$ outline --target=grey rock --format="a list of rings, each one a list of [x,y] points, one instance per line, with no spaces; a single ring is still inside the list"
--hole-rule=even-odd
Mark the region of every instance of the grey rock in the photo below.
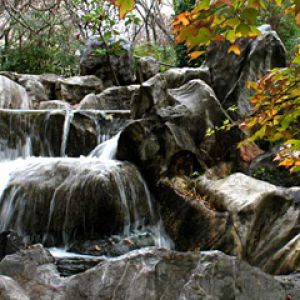
[[[11,80],[7,77],[0,75],[0,108],[5,108],[5,109],[9,108],[14,109],[27,109],[31,107],[31,104],[30,99],[24,87]]]
[[[237,232],[241,244],[240,255],[251,264],[259,267],[266,272],[274,274],[288,274],[292,272],[297,272],[300,270],[298,249],[300,241],[299,229],[300,211],[300,187],[285,188],[279,187],[253,178],[240,173],[237,173],[220,180],[209,180],[204,177],[198,182],[199,191],[207,195],[214,206],[220,210],[224,210],[229,212]]]
[[[128,86],[116,86],[105,89],[102,93],[96,95],[92,94],[87,95],[79,104],[79,109],[86,109],[109,110],[130,110],[132,101],[134,96],[139,93],[140,85],[130,85]]]
[[[98,55],[94,52],[98,49],[103,49],[104,47],[103,43],[100,41],[98,36],[92,36],[87,43],[85,51],[82,56],[80,62],[80,75],[95,75],[102,79],[106,87],[116,84],[108,61],[106,55]],[[108,45],[119,43],[122,54],[118,55],[110,55],[110,61],[112,68],[117,76],[118,80],[122,85],[129,84],[135,82],[134,60],[130,42],[123,38],[112,37],[109,42],[108,40]]]
[[[138,59],[138,69],[139,81],[142,82],[147,80],[154,76],[160,72],[160,63],[154,58],[150,56],[146,56]]]
[[[67,102],[59,100],[50,100],[48,101],[44,101],[39,104],[39,109],[43,110],[46,109],[46,110],[53,109],[57,109],[62,110],[60,109],[67,110],[71,110],[72,108],[72,106]]]
[[[58,83],[60,86],[60,95],[59,99],[69,102],[71,104],[76,104],[80,102],[85,96],[91,93],[99,93],[104,89],[103,85],[102,80],[95,76],[77,76],[68,78],[58,79]]]
[[[51,255],[48,250],[44,249],[42,245],[34,245],[31,249],[19,252],[13,255],[7,256],[0,262],[0,274],[11,277],[20,284],[23,289],[30,300],[46,300],[50,299],[59,300],[63,300],[62,286],[64,279],[60,277],[58,272],[54,264],[55,260]]]
[[[166,231],[169,235],[175,245],[175,249],[181,251],[188,251],[217,249],[229,254],[236,255],[240,255],[240,241],[232,222],[230,214],[223,210],[219,210],[210,203],[208,199],[203,195],[196,194],[191,192],[188,193],[184,192],[189,190],[188,185],[188,181],[181,177],[176,177],[171,180],[167,178],[160,180],[158,188],[157,198],[160,208],[160,213]]]
[[[142,171],[151,184],[155,184],[161,176],[166,176],[182,172],[187,175],[191,173],[200,163],[198,148],[204,137],[207,128],[221,123],[223,116],[216,98],[212,89],[204,82],[200,80],[194,80],[190,81],[185,85],[177,89],[165,90],[166,81],[160,78],[160,73],[141,85],[141,90],[140,105],[137,103],[134,104],[132,113],[138,118],[144,117],[144,119],[133,121],[124,129],[120,136],[117,157],[122,160],[126,160],[134,162]]]
[[[0,207],[1,225],[5,230],[12,228],[23,234],[25,240],[30,243],[42,242],[49,246],[62,246],[77,239],[81,240],[102,239],[113,234],[122,234],[127,230],[134,230],[136,226],[152,223],[147,191],[139,173],[135,167],[127,163],[115,162],[108,164],[96,158],[83,158],[79,160],[70,158],[33,158],[25,160],[20,166],[13,171],[2,195]],[[5,208],[11,205],[15,203],[8,215]]]
[[[0,263],[0,272],[7,273],[25,290],[31,299],[48,299],[63,300],[72,299],[76,300],[87,299],[91,300],[102,299],[122,299],[130,300],[142,298],[146,300],[157,299],[191,300],[195,299],[228,300],[232,299],[243,300],[253,299],[279,300],[287,298],[288,294],[293,295],[294,299],[299,299],[299,289],[296,281],[282,278],[275,278],[261,271],[234,257],[226,255],[218,251],[197,252],[178,252],[167,250],[146,249],[135,251],[121,257],[102,261],[93,268],[83,273],[66,278],[59,277],[58,273],[51,261],[54,260],[39,246],[35,246],[34,249],[10,256]],[[14,266],[19,266],[18,270],[14,270]]]
[[[219,43],[217,46],[215,45],[208,51],[205,65],[209,68],[211,75],[212,86],[218,98],[226,108],[232,105],[238,105],[238,111],[240,116],[248,115],[251,111],[251,106],[249,102],[250,91],[246,87],[247,81],[256,81],[259,79],[271,69],[277,67],[284,67],[286,64],[286,51],[280,39],[275,31],[272,31],[270,25],[264,25],[259,28],[263,33],[254,40],[244,39],[237,40],[237,44],[241,47],[241,55],[237,57],[234,53],[228,54],[229,43]]]
[[[30,299],[26,294],[26,293],[20,286],[17,282],[9,277],[1,275],[0,276],[0,298],[3,300],[30,300]]]
[[[40,80],[40,76],[36,75],[21,75],[18,80],[18,81],[26,90],[29,96],[34,107],[38,106],[38,103],[42,101],[46,101],[49,99],[48,98],[45,87],[44,86]]]
[[[183,85],[187,83],[189,81],[195,79],[200,79],[202,80],[209,85],[211,85],[211,81],[209,68],[206,66],[200,66],[202,67],[194,68],[187,67],[181,68],[172,68],[163,73],[166,79],[168,88],[178,88]]]

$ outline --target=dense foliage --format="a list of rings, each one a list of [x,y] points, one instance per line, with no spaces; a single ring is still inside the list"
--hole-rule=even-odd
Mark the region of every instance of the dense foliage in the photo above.
[[[15,71],[21,73],[25,73],[38,74],[47,72],[68,75],[73,75],[78,73],[79,63],[77,54],[81,45],[75,36],[76,31],[69,22],[65,22],[61,16],[53,12],[47,12],[29,9],[22,14],[22,24],[19,20],[11,19],[9,29],[6,34],[5,42],[0,49],[0,70]]]

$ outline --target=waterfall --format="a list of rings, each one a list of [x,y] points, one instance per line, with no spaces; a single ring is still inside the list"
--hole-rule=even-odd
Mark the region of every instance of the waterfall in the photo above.
[[[124,127],[127,121],[126,116],[123,112],[115,112],[113,118],[101,111],[96,111],[58,110],[22,110],[0,109],[0,161],[17,159],[21,157],[24,158],[31,156],[44,156],[57,157],[86,155],[98,145],[116,134]]]
[[[71,123],[74,115],[73,111],[69,110],[66,110],[65,113],[65,119],[64,123],[63,130],[62,140],[60,153],[61,157],[65,157],[66,156],[66,152],[67,142],[68,140]]]
[[[61,247],[69,245],[78,240],[104,239],[117,235],[123,238],[148,234],[152,236],[156,246],[169,248],[171,244],[163,229],[162,224],[154,206],[152,196],[144,180],[136,167],[129,163],[115,160],[120,132],[126,123],[123,112],[116,112],[113,118],[110,113],[56,110],[22,110],[0,109],[0,230],[14,229],[29,243],[42,243],[49,247]],[[69,157],[69,150],[78,150],[77,157],[86,150],[86,154],[76,158]],[[112,139],[106,139],[112,135]]]
[[[89,155],[91,157],[97,157],[103,160],[110,160],[114,159],[117,151],[117,147],[120,134],[119,132],[117,135],[110,139],[102,143],[93,150]]]

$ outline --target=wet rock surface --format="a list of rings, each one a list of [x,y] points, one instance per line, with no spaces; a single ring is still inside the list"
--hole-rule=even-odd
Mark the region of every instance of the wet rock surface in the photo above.
[[[104,255],[109,257],[113,257],[123,255],[133,250],[134,250],[151,246],[155,246],[155,238],[151,232],[144,231],[146,232],[133,233],[125,237],[113,235],[108,238],[104,240],[96,240],[90,241],[86,240],[82,241],[76,241],[68,247],[68,251],[79,253],[85,255],[92,255],[99,256]]]
[[[129,233],[130,231],[151,223],[152,209],[149,202],[148,193],[138,172],[134,166],[125,163],[111,162],[111,165],[94,158],[69,159],[57,158],[34,158],[26,160],[10,173],[8,181],[0,200],[1,228],[5,230],[11,228],[21,232],[26,241],[30,243],[42,242],[49,246],[65,245],[77,239],[100,239],[115,234]],[[11,205],[15,206],[13,210],[7,210]],[[27,175],[24,179],[24,171]]]
[[[34,110],[22,111],[0,110],[0,158],[8,158],[12,159],[29,155],[40,156],[66,156],[76,157],[83,155],[88,155],[99,143],[104,141],[117,134],[122,127],[124,127],[127,121],[130,116],[130,112],[120,112],[116,111],[106,112],[94,112],[55,110]]]
[[[9,230],[8,231],[4,231],[0,233],[0,261],[7,255],[9,255],[19,251],[19,250],[24,249],[26,248],[24,243],[23,243],[22,239],[15,231]]]
[[[256,300],[266,299],[275,300],[288,299],[289,295],[293,295],[294,299],[299,299],[299,292],[296,279],[290,280],[272,277],[234,257],[228,256],[218,251],[210,251],[198,253],[189,252],[183,253],[167,250],[146,249],[142,251],[135,251],[125,256],[111,260],[104,260],[93,268],[81,274],[65,278],[60,277],[54,265],[54,260],[48,252],[38,245],[29,250],[23,251],[18,254],[7,256],[0,264],[0,272],[5,276],[9,276],[18,283],[23,294],[30,299],[45,299],[50,296],[54,299],[89,299],[93,300],[100,299],[157,299],[161,298],[168,299],[252,299]]]

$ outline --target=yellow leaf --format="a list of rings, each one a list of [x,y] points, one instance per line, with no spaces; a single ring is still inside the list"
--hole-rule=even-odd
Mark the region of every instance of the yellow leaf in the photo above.
[[[196,59],[200,56],[206,52],[204,51],[194,51],[189,54],[191,60]]]
[[[296,16],[295,21],[296,19],[296,24],[299,25],[300,25],[300,14],[299,12]]]
[[[111,1],[115,6],[119,8],[119,14],[121,19],[123,19],[128,12],[133,10],[134,9],[135,1],[133,0],[111,0]]]
[[[236,45],[231,45],[228,50],[229,55],[231,52],[232,52],[239,56],[241,53],[240,47]]]
[[[295,161],[291,158],[287,158],[283,160],[279,163],[279,166],[289,167],[293,166],[294,162]]]
[[[101,251],[102,248],[98,245],[96,245],[95,248],[95,250],[100,251]]]

